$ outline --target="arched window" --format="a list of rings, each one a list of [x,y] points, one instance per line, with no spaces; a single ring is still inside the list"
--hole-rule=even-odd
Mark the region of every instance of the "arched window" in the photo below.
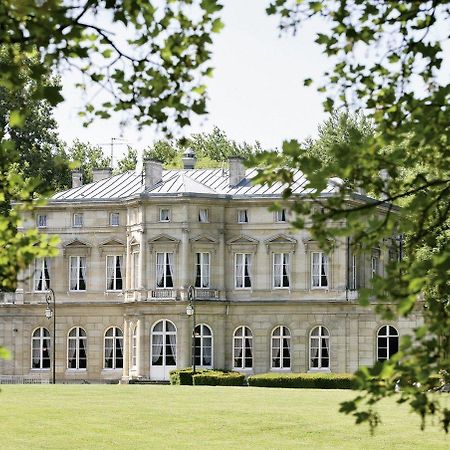
[[[195,365],[200,367],[211,368],[213,365],[213,336],[211,328],[205,324],[200,324],[195,327],[194,334],[195,345],[194,346],[195,351],[194,356]]]
[[[329,369],[330,365],[329,338],[329,331],[323,326],[317,326],[311,331],[310,336],[310,369]]]
[[[164,319],[155,324],[152,330],[152,365],[157,366],[176,366],[176,327],[171,321]]]
[[[252,333],[249,327],[244,326],[240,326],[235,330],[233,338],[233,364],[234,368],[249,369],[253,367],[253,360],[252,337]]]
[[[137,365],[137,339],[138,325],[135,325],[133,329],[132,336],[132,348],[131,365],[132,369],[136,369]]]
[[[286,369],[290,368],[291,364],[291,359],[290,344],[291,336],[290,332],[288,328],[284,326],[278,326],[273,330],[271,338],[271,367],[274,369]]]
[[[378,331],[377,336],[377,360],[382,361],[390,359],[394,354],[398,352],[399,342],[399,336],[398,332],[394,326],[386,325],[381,327]]]
[[[120,328],[116,327],[111,327],[105,332],[104,343],[104,369],[118,369],[123,368],[123,334]]]
[[[31,365],[32,369],[50,369],[50,336],[49,332],[46,328],[40,327],[35,330],[32,335],[32,340],[31,344],[32,348],[32,358]]]
[[[67,367],[70,369],[86,369],[87,365],[86,344],[87,340],[86,333],[84,329],[80,327],[74,327],[69,331],[68,338],[68,358]]]

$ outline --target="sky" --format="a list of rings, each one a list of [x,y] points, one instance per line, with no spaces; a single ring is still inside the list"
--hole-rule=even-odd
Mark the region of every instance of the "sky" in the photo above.
[[[303,78],[320,78],[328,63],[314,42],[315,26],[313,22],[307,24],[297,36],[279,34],[277,18],[266,16],[265,7],[267,2],[260,0],[226,0],[221,17],[226,27],[214,37],[212,66],[215,67],[214,76],[208,83],[208,117],[195,120],[191,127],[182,130],[185,137],[192,133],[210,132],[215,125],[225,131],[229,137],[237,141],[259,142],[266,148],[279,148],[283,140],[292,138],[303,139],[316,133],[317,127],[326,118],[321,105],[322,98],[313,86],[303,87]],[[136,149],[144,149],[159,137],[151,127],[140,131],[132,126],[120,130],[118,116],[108,120],[98,120],[86,129],[82,125],[82,121],[77,114],[83,104],[79,93],[74,87],[74,75],[65,74],[62,79],[65,101],[54,111],[62,139],[70,143],[76,138],[92,144],[101,144],[109,155],[111,138],[117,138],[114,153],[115,161],[127,147],[118,142],[127,143]]]

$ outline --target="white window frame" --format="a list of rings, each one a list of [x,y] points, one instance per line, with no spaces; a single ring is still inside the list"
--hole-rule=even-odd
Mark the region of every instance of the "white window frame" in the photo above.
[[[279,253],[272,253],[272,289],[289,289],[291,282],[290,277],[291,279],[290,272],[290,254],[286,252]],[[276,286],[276,282],[275,278],[276,272],[276,266],[280,266],[280,279],[281,281],[280,286]],[[283,269],[287,270],[286,271],[288,283],[287,285],[284,285],[284,281]],[[276,264],[275,260],[278,255],[282,256],[281,257],[281,264]]]
[[[252,290],[252,265],[253,253],[235,253],[234,269],[234,285],[235,289],[240,290]],[[239,257],[242,257],[242,265],[241,274],[238,274],[238,261]],[[246,267],[247,269],[248,277],[247,277],[250,282],[250,286],[245,286],[246,275],[245,277]],[[242,286],[238,286],[238,278],[242,278]]]
[[[350,290],[356,290],[357,288],[357,258],[356,254],[352,254],[351,265],[351,271],[350,286]]]
[[[69,370],[86,371],[87,369],[88,356],[87,347],[87,335],[85,329],[79,326],[75,326],[68,331],[67,338],[67,369]],[[76,367],[70,367],[69,362],[69,357],[70,343],[71,339],[75,341],[75,362]],[[85,367],[80,367],[80,342],[82,339],[84,342],[84,351],[86,356],[85,359]],[[69,336],[74,329],[76,331],[75,336]],[[83,335],[81,334],[81,330],[85,334]]]
[[[105,270],[106,282],[106,292],[120,292],[124,290],[124,280],[125,282],[124,276],[125,272],[124,267],[124,260],[123,255],[106,255],[106,266]],[[109,288],[108,269],[108,261],[110,258],[114,258],[113,270],[112,274],[113,288],[111,289]],[[117,282],[119,279],[116,272],[117,266],[116,266],[118,258],[121,258],[121,263],[120,267],[121,273],[121,277],[120,279],[122,284],[122,288],[117,288]]]
[[[35,267],[33,281],[33,292],[48,292],[51,285],[50,262],[49,258],[41,258],[35,259]],[[37,279],[40,275],[42,278],[42,289],[37,289],[38,279]],[[45,269],[47,270],[48,280],[45,277]]]
[[[287,212],[286,208],[281,208],[283,209],[277,210],[275,211],[274,215],[274,219],[275,223],[286,223],[287,221]]]
[[[174,256],[174,252],[157,252],[155,258],[156,256],[156,289],[173,289],[175,285],[175,271]],[[158,255],[164,255],[163,276],[163,285],[158,287]],[[167,269],[169,266],[169,255],[172,255],[172,268],[171,266],[172,271],[171,275],[172,281],[172,286],[168,286],[167,282],[168,280],[168,274]]]
[[[36,220],[37,228],[41,229],[43,228],[47,228],[47,220],[48,218],[46,214],[38,214]]]
[[[312,251],[311,254],[311,289],[330,289],[330,259],[326,253],[321,251]],[[318,280],[319,284],[314,286],[314,256],[315,254],[319,255],[319,275]],[[327,281],[326,285],[323,284],[322,276],[323,268],[325,267],[324,273],[325,273]]]
[[[243,208],[237,210],[237,223],[249,223],[248,213],[248,209],[243,209]]]
[[[83,213],[73,213],[72,220],[72,226],[76,228],[82,228],[84,225],[84,218]]]
[[[31,370],[36,371],[41,370],[45,371],[50,370],[51,360],[51,347],[52,343],[50,338],[50,334],[48,329],[44,327],[39,327],[32,331],[31,340]],[[39,351],[39,367],[34,367],[34,342],[38,342],[37,348]],[[45,361],[48,361],[48,367],[44,367],[44,344],[46,340],[48,344],[47,350],[48,354],[48,358],[45,358]],[[38,332],[37,336],[34,335]]]
[[[380,259],[378,255],[372,255],[371,258],[371,279],[372,279],[379,275],[379,267]]]
[[[171,222],[171,209],[169,208],[164,207],[159,209],[159,222],[166,223]],[[163,211],[167,211],[167,218],[163,218],[162,213],[163,215]]]
[[[232,343],[233,347],[232,349],[233,367],[234,369],[243,370],[253,370],[254,358],[253,334],[251,328],[244,325],[236,328],[233,333],[233,339]],[[248,347],[246,347],[246,339],[249,339],[251,344],[250,348],[251,352],[251,366],[247,366],[246,364],[249,357],[247,357],[245,352]],[[241,351],[241,356],[236,356],[235,351],[237,347],[236,342],[240,343],[238,346]],[[241,363],[239,367],[235,363],[235,358],[241,358]],[[250,332],[250,336],[246,336],[245,331],[247,328]],[[241,335],[237,336],[237,334],[240,330]]]
[[[211,265],[211,254],[208,252],[196,252],[195,273],[195,289],[210,289],[211,285],[210,271]],[[197,280],[198,270],[200,270],[200,286],[197,286]],[[207,285],[204,285],[205,277],[208,281]],[[207,260],[205,263],[205,259]]]
[[[291,370],[292,359],[291,333],[288,327],[281,325],[276,327],[272,330],[271,337],[271,357],[270,362],[272,370]],[[274,341],[278,341],[280,353],[279,356],[275,357],[274,352]],[[285,358],[284,353],[286,349],[289,353],[289,365],[285,365],[284,362]],[[279,366],[275,366],[274,363],[275,358],[279,359]],[[280,331],[279,335],[273,335],[279,329]],[[289,344],[285,347],[285,341]]]
[[[132,285],[132,289],[137,290],[139,285],[139,251],[134,251],[136,252],[132,252],[132,266],[131,268],[132,272],[131,281]]]
[[[331,356],[330,341],[331,343],[330,334],[328,328],[322,325],[317,325],[310,330],[309,337],[309,362],[308,366],[310,371],[324,371],[329,372],[331,365]],[[312,364],[312,339],[318,339],[318,366],[313,368]],[[324,348],[328,349],[328,366],[322,366],[322,358],[323,360],[322,352]],[[319,335],[313,337],[313,331],[317,329],[319,327]],[[322,338],[323,339],[327,340],[328,344],[327,346],[323,346]],[[323,330],[326,330],[327,335],[323,334]]]
[[[131,360],[131,367],[132,371],[137,369],[138,341],[138,325],[136,324],[133,328],[131,339],[132,343]]]
[[[210,222],[209,217],[209,209],[207,208],[200,208],[199,211],[198,217],[199,223],[208,223]],[[204,216],[203,218],[202,216],[202,212]]]
[[[69,292],[83,292],[87,291],[87,256],[69,256]],[[77,288],[72,290],[72,263],[73,259],[77,261],[76,265],[77,269],[77,277],[76,284]],[[80,271],[83,267],[81,263],[82,263],[83,259],[85,263],[84,267],[85,271],[85,277],[84,281],[85,285],[85,289],[79,289],[81,279],[80,276]]]
[[[213,333],[212,328],[208,325],[204,323],[199,323],[201,324],[197,324],[194,330],[194,353],[193,358],[197,357],[197,349],[199,349],[199,364],[196,360],[196,367],[205,368],[213,368],[214,362],[214,346]],[[210,340],[211,354],[211,360],[210,364],[203,364],[204,360],[205,341]],[[209,329],[211,335],[204,334],[204,328]],[[201,345],[197,346],[197,338],[200,342]],[[197,334],[197,328],[201,331]]]
[[[118,227],[120,224],[120,214],[117,212],[111,212],[109,216],[109,225],[114,227]]]
[[[376,336],[377,349],[376,354],[376,361],[385,361],[390,359],[393,355],[399,351],[400,336],[397,328],[391,325],[382,325],[378,330]],[[397,352],[391,354],[390,348],[392,344],[390,340],[395,338],[397,339]],[[386,338],[386,343],[387,343],[386,347],[380,347],[379,342],[379,338]],[[381,348],[386,350],[386,357],[380,357],[379,352]],[[386,334],[381,335],[380,332],[386,326]],[[390,332],[392,328],[395,332],[395,334]]]
[[[110,370],[123,369],[124,355],[124,343],[123,332],[119,327],[113,326],[105,330],[103,342],[103,370]],[[111,367],[107,367],[107,359],[106,352],[107,346],[106,347],[107,341],[112,341],[112,356],[107,358],[111,359]],[[123,356],[117,356],[118,351],[120,347]],[[112,335],[107,337],[107,333],[112,329]],[[121,345],[119,346],[117,341],[121,341]]]

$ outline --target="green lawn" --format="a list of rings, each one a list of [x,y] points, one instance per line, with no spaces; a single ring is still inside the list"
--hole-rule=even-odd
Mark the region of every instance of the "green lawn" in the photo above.
[[[88,449],[92,448],[143,449],[230,449],[275,449],[298,448],[318,449],[325,448],[362,449],[450,449],[450,439],[433,424],[429,424],[425,432],[420,431],[418,418],[408,412],[408,407],[400,407],[390,400],[383,403],[381,408],[383,423],[372,438],[366,426],[355,426],[351,418],[337,412],[339,402],[352,396],[353,392],[336,390],[278,389],[258,388],[124,385],[37,385],[13,386],[5,385],[0,394],[0,449]]]

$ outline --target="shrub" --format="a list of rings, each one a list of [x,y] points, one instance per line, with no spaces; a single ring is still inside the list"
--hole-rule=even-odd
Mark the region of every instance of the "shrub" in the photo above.
[[[195,374],[193,377],[193,383],[194,385],[231,386],[243,386],[245,381],[245,375],[237,372],[227,371],[220,371],[210,370]]]
[[[193,379],[192,381],[193,372],[192,368],[187,368],[183,369],[178,369],[170,371],[170,384],[175,385],[193,385]],[[196,374],[201,373],[209,370],[207,369],[196,369]]]
[[[253,375],[248,378],[248,382],[249,386],[266,387],[293,388],[306,388],[329,389],[352,389],[354,386],[354,377],[352,374],[310,373],[289,373],[285,374],[279,373],[267,373],[265,374]]]

